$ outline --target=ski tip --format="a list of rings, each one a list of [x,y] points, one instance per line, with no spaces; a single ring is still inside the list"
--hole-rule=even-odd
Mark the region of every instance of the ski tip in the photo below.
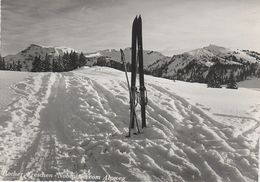
[[[142,21],[141,15],[139,15],[137,19],[138,23],[141,23]]]
[[[133,22],[133,27],[135,25],[138,19],[137,14]]]

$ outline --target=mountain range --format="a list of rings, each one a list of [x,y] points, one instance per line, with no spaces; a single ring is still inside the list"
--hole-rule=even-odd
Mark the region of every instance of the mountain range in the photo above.
[[[144,58],[144,68],[146,73],[154,76],[193,82],[199,82],[206,83],[212,71],[210,70],[215,69],[214,74],[218,74],[222,83],[227,82],[232,72],[238,82],[245,79],[249,76],[260,76],[260,54],[254,51],[246,50],[234,50],[215,45],[210,45],[205,47],[197,49],[170,57],[166,56],[159,52],[150,50],[144,50],[143,54]],[[39,57],[43,59],[47,56],[51,63],[61,57],[66,53],[74,52],[79,55],[77,51],[71,48],[61,47],[46,47],[34,44],[31,45],[15,55],[9,55],[4,57],[5,65],[6,69],[13,67],[18,64],[21,65],[21,71],[32,71],[32,64],[35,57]],[[123,70],[124,68],[121,61],[120,51],[115,49],[107,49],[90,53],[83,53],[87,60],[85,65],[92,66],[105,66]],[[131,48],[125,48],[124,51],[127,63],[128,72],[131,68],[130,64],[131,56]]]

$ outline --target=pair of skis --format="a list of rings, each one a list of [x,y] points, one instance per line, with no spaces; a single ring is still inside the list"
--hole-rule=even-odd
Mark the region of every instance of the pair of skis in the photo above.
[[[146,89],[144,83],[143,57],[142,31],[142,21],[141,16],[139,16],[134,19],[132,27],[132,47],[131,52],[132,50],[131,57],[131,87],[129,81],[127,74],[127,69],[126,65],[125,58],[123,51],[121,49],[121,59],[123,62],[129,91],[130,101],[130,116],[129,133],[127,137],[131,137],[131,130],[135,128],[135,124],[136,122],[137,132],[140,133],[140,131],[138,123],[135,109],[139,101],[140,107],[141,105],[141,110],[142,128],[146,128],[146,112],[147,98],[147,94]],[[137,69],[139,72],[139,80],[140,84],[139,93],[136,86],[136,81]],[[139,64],[139,66],[136,65]]]

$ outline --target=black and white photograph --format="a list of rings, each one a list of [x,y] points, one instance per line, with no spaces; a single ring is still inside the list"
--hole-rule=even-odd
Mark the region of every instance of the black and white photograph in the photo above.
[[[0,181],[93,181],[116,182],[259,182],[260,132],[260,0],[0,0],[0,163]]]

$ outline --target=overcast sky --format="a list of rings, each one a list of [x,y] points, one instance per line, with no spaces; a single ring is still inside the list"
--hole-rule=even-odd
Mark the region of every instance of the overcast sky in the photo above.
[[[2,0],[2,33],[1,37],[2,53],[4,55],[16,53],[26,48],[32,43],[48,46],[67,46],[83,52],[92,52],[98,50],[112,48],[122,48],[129,47],[131,43],[131,24],[136,14],[142,14],[143,22],[143,35],[144,49],[156,50],[168,55],[179,53],[212,44],[218,45],[231,48],[250,49],[260,51],[260,0],[150,0]]]

